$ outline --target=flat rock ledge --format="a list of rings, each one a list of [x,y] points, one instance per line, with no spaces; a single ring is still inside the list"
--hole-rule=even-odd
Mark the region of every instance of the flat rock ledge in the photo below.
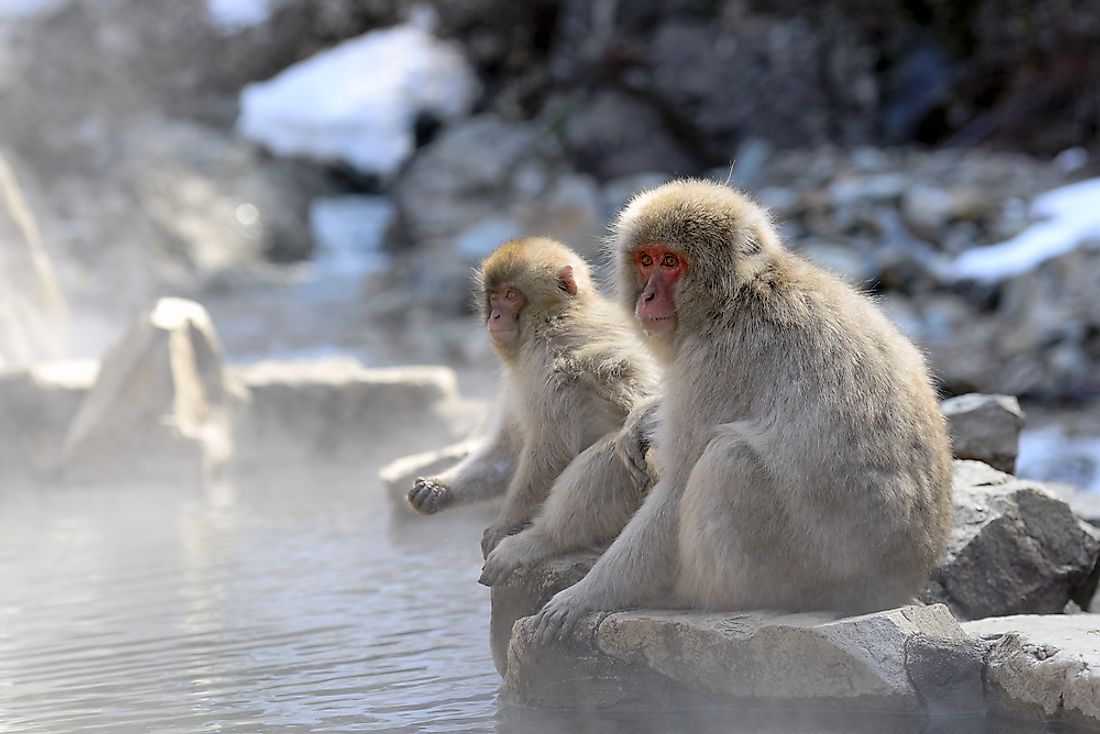
[[[599,555],[589,552],[560,557],[520,571],[492,590],[491,648],[502,676],[501,701],[513,705],[577,709],[639,707],[656,710],[698,705],[777,710],[802,709],[940,715],[986,713],[1027,722],[1062,722],[1085,730],[1100,730],[1100,614],[1057,614],[1093,594],[1099,574],[1100,535],[1043,486],[1019,480],[975,461],[956,461],[954,469],[955,524],[947,551],[925,595],[927,603],[854,617],[762,611],[716,614],[650,610],[595,614],[584,618],[566,640],[545,645],[535,642],[531,617],[553,594],[583,577]]]
[[[757,710],[801,710],[942,716],[986,714],[1022,722],[1060,722],[1080,730],[1100,730],[1100,614],[1020,615],[959,623],[944,604],[915,605],[854,617],[839,617],[825,613],[755,612],[707,614],[662,610],[640,610],[588,615],[565,640],[543,645],[535,640],[533,617],[520,617],[509,632],[502,629],[508,616],[523,607],[537,607],[514,586],[509,594],[493,590],[494,653],[507,640],[500,700],[507,705],[579,709],[647,708],[654,711],[717,706]],[[548,585],[542,598],[582,577],[595,554],[577,554],[530,570],[527,585],[539,580]]]
[[[508,652],[508,664],[501,690],[502,700],[514,704],[579,708],[597,708],[639,705],[677,708],[686,702],[746,706],[915,713],[927,711],[947,713],[981,710],[983,645],[969,637],[944,605],[906,607],[858,617],[839,618],[823,613],[794,614],[763,612],[712,615],[666,611],[634,611],[589,616],[566,641],[543,646],[534,640],[532,618],[523,618],[516,624]]]
[[[1070,725],[1088,729],[1100,729],[1100,614],[1074,614],[1070,615],[1020,615],[979,620],[962,624],[967,633],[989,645],[986,666],[986,691],[990,710],[1016,718],[1032,720],[1060,720]]]

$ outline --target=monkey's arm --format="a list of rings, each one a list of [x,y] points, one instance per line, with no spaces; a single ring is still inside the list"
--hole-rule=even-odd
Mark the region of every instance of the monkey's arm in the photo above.
[[[417,478],[409,494],[409,503],[421,513],[431,514],[449,506],[470,503],[491,498],[504,493],[515,470],[522,440],[514,415],[506,401],[496,412],[486,441],[467,457],[449,470],[433,476]]]
[[[537,615],[536,634],[541,642],[563,637],[570,631],[580,617],[591,611],[624,609],[659,597],[670,592],[677,562],[677,544],[680,500],[683,493],[684,482],[662,477],[654,487],[641,507],[609,548],[580,582],[556,594]]]
[[[487,556],[502,538],[517,531],[529,522],[546,499],[554,482],[582,449],[581,422],[574,416],[562,414],[544,416],[538,435],[525,443],[519,455],[515,472],[508,487],[505,503],[496,519],[486,530],[482,539],[483,555]],[[563,396],[560,405],[570,405],[574,402]]]
[[[588,448],[572,461],[554,484],[546,501],[529,528],[503,539],[487,558],[480,582],[488,586],[505,581],[515,570],[556,554],[577,549],[601,547],[612,541],[639,507],[652,482],[647,475],[640,483],[634,472],[621,459],[616,450],[617,434],[609,434]]]

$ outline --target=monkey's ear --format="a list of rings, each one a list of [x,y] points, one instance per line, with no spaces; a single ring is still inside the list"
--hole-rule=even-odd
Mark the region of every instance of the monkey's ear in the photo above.
[[[565,265],[559,269],[557,276],[559,283],[559,288],[570,295],[577,295],[578,289],[574,276],[573,267],[570,265]]]

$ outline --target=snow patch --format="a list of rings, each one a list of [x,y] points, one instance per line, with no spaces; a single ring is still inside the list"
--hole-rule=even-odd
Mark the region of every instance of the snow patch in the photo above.
[[[47,14],[65,4],[67,0],[0,0],[0,19],[22,19],[35,17]]]
[[[415,151],[414,124],[419,113],[429,113],[446,123],[468,114],[480,87],[458,45],[439,40],[423,27],[425,23],[415,19],[407,24],[370,32],[295,64],[266,82],[248,85],[242,92],[238,132],[281,155],[306,157],[327,162],[342,161],[365,173],[388,177]]]
[[[265,23],[270,18],[272,11],[271,0],[207,0],[207,11],[211,20],[217,28],[225,33],[230,34]]]
[[[313,272],[319,276],[357,276],[381,269],[389,260],[382,251],[385,235],[395,215],[394,205],[388,198],[379,196],[343,196],[316,199],[311,202],[309,213],[309,226],[316,247],[313,258]]]
[[[1042,262],[1070,251],[1087,241],[1100,238],[1100,178],[1083,181],[1055,189],[1036,197],[1032,204],[1030,213],[1037,221],[1014,237],[998,244],[970,249],[962,253],[955,259],[951,270],[956,280],[970,279],[987,282],[997,281],[1024,273]]]

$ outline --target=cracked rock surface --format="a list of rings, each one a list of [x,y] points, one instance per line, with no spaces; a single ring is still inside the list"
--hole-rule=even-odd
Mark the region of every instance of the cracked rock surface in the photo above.
[[[1100,727],[1100,614],[1077,614],[1073,615],[1023,615],[979,620],[961,625],[970,634],[991,643],[987,661],[986,686],[988,703],[992,712],[1033,720],[1060,719],[1071,725],[1093,728]]]
[[[957,706],[962,690],[971,701],[981,698],[981,651],[966,635],[945,606],[935,605],[927,607],[913,606],[842,619],[826,613],[774,613],[701,614],[664,611],[633,611],[588,616],[564,642],[538,647],[531,618],[517,622],[508,652],[508,665],[501,691],[503,700],[520,704],[585,708],[638,704],[679,706],[686,700],[838,709],[855,706],[865,710],[916,711]],[[947,687],[927,660],[938,649],[950,649],[954,656],[952,685]]]

